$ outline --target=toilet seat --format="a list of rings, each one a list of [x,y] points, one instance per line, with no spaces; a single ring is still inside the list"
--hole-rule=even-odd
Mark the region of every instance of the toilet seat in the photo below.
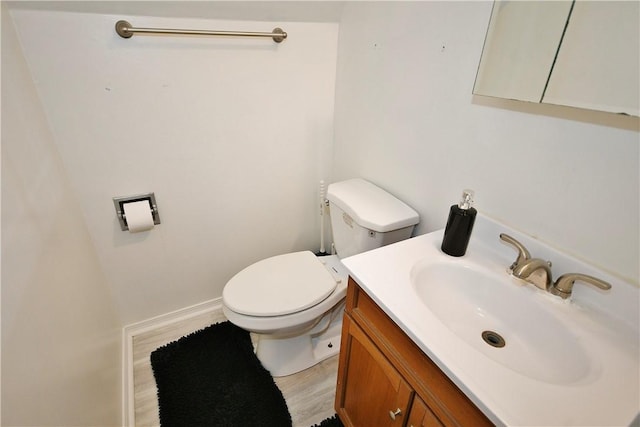
[[[300,312],[316,305],[333,293],[338,283],[319,259],[311,251],[303,251],[276,256],[259,261],[247,267],[238,273],[228,282],[223,291],[223,300],[226,307],[235,312],[246,315],[259,317],[280,316]]]

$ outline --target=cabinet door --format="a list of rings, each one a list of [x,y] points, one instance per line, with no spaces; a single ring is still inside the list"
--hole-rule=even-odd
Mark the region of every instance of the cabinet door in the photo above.
[[[341,363],[342,370],[339,374],[337,396],[337,409],[343,422],[348,427],[386,427],[405,426],[405,418],[413,392],[409,386],[380,351],[347,314],[344,319],[343,332],[346,343],[344,356],[345,364]]]
[[[407,426],[410,427],[443,427],[443,425],[427,405],[417,396],[415,396],[409,415]]]

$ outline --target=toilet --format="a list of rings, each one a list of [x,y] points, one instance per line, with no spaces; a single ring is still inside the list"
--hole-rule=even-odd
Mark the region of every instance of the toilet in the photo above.
[[[245,268],[229,280],[223,291],[223,312],[230,322],[254,334],[257,357],[274,377],[287,376],[306,369],[339,352],[342,321],[348,274],[340,259],[409,238],[419,220],[418,213],[397,198],[369,182],[358,178],[330,184],[327,189],[334,246],[336,254],[318,257],[310,250],[275,256],[257,262]]]

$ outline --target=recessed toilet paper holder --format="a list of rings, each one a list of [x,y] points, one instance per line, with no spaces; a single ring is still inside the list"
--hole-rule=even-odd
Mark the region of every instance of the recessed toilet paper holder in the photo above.
[[[139,195],[123,197],[114,197],[113,200],[116,212],[122,231],[126,231],[129,230],[124,211],[124,204],[146,200],[149,203],[154,225],[157,225],[161,223],[157,207],[154,193],[148,193]]]

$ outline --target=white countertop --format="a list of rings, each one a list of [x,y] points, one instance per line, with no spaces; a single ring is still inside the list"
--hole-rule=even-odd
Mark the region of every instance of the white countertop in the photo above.
[[[607,426],[630,425],[640,412],[639,291],[637,287],[561,253],[527,236],[479,214],[466,256],[458,258],[450,257],[441,252],[442,230],[343,259],[343,263],[357,282],[400,327],[495,424],[519,426]],[[613,286],[610,291],[604,292],[576,283],[571,300],[562,300],[512,277],[508,278],[517,290],[532,298],[542,298],[589,351],[589,369],[576,380],[555,382],[532,378],[507,367],[482,353],[455,334],[417,298],[409,275],[413,266],[426,259],[460,263],[476,263],[498,274],[509,276],[508,267],[515,259],[516,251],[499,241],[500,232],[506,232],[524,244],[533,256],[553,260],[553,278],[565,273],[574,272],[590,274],[610,282]],[[557,358],[573,358],[572,354],[557,354]],[[598,338],[598,343],[592,342],[594,333]]]

